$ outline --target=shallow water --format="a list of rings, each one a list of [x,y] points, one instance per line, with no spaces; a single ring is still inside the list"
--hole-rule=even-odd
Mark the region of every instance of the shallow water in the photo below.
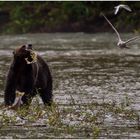
[[[48,125],[46,121],[48,116],[44,116],[38,120],[31,122],[27,119],[27,120],[22,119],[13,124],[9,123],[3,127],[3,122],[1,122],[0,134],[1,138],[95,138],[95,132],[98,133],[97,138],[140,138],[139,127],[140,122],[139,118],[140,114],[140,96],[139,92],[140,88],[140,74],[139,70],[140,66],[140,41],[138,40],[130,44],[130,49],[120,49],[116,47],[116,41],[115,34],[107,34],[109,33],[99,34],[69,33],[68,34],[52,33],[54,34],[32,34],[9,36],[0,36],[0,68],[0,103],[3,104],[3,93],[6,74],[12,58],[12,52],[15,48],[28,43],[32,43],[35,49],[48,63],[52,72],[54,84],[54,100],[60,110],[61,113],[69,109],[74,110],[70,113],[62,114],[60,116],[62,123],[71,127],[74,129],[64,132],[65,128],[59,128],[59,125],[55,126]],[[96,115],[96,123],[88,121],[88,119]],[[126,39],[130,38],[133,34],[123,34],[122,37]],[[42,102],[39,98],[39,103],[42,108]],[[12,115],[12,111],[6,115],[8,116]],[[121,108],[117,113],[115,111]],[[96,132],[99,128],[100,132]],[[35,105],[34,100],[32,105]],[[89,107],[93,104],[92,108]],[[131,113],[133,114],[131,118]]]

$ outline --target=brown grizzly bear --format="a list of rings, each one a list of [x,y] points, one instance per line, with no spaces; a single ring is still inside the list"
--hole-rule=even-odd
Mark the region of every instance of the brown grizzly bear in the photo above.
[[[14,103],[16,96],[16,91],[23,92],[24,94],[21,99],[23,105],[29,105],[31,102],[33,97],[37,94],[39,94],[42,99],[43,103],[47,105],[51,105],[52,101],[53,94],[52,93],[52,78],[51,73],[47,64],[42,58],[42,57],[38,55],[33,51],[32,46],[31,44],[27,45],[23,45],[22,47],[16,49],[13,53],[14,56],[8,73],[6,83],[4,97],[5,104],[6,106],[10,106]]]

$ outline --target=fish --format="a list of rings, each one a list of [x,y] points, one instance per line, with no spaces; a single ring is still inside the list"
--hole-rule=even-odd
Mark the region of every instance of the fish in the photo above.
[[[25,92],[16,91],[16,97],[14,102],[13,105],[8,107],[8,109],[10,109],[17,110],[22,104],[22,98],[25,93]]]

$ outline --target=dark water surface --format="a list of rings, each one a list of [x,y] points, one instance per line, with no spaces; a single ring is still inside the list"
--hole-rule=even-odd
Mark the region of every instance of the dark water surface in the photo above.
[[[51,114],[46,111],[42,116],[35,119],[31,117],[36,115],[32,108],[26,117],[22,117],[16,112],[7,110],[3,114],[3,110],[0,111],[0,138],[140,138],[140,82],[140,40],[136,41],[130,44],[130,49],[123,50],[116,47],[116,41],[115,34],[87,34],[81,33],[61,34],[58,33],[54,34],[31,34],[11,36],[0,36],[0,103],[3,104],[3,93],[5,81],[5,77],[12,58],[12,52],[15,48],[28,43],[32,43],[35,49],[48,63],[52,72],[54,83],[54,100],[57,105],[57,110]],[[32,101],[32,107],[37,107],[36,106],[36,102],[40,105],[41,111],[44,108],[42,102],[38,96]],[[133,36],[132,34],[122,34],[123,38],[127,39]],[[55,121],[50,121],[51,119],[55,119]]]

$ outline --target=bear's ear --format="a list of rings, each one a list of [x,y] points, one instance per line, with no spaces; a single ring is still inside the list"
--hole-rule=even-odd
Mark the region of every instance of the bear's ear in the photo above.
[[[22,49],[26,49],[26,46],[24,45],[20,48]]]
[[[27,46],[26,44],[26,50],[32,50],[32,44],[28,44]]]

